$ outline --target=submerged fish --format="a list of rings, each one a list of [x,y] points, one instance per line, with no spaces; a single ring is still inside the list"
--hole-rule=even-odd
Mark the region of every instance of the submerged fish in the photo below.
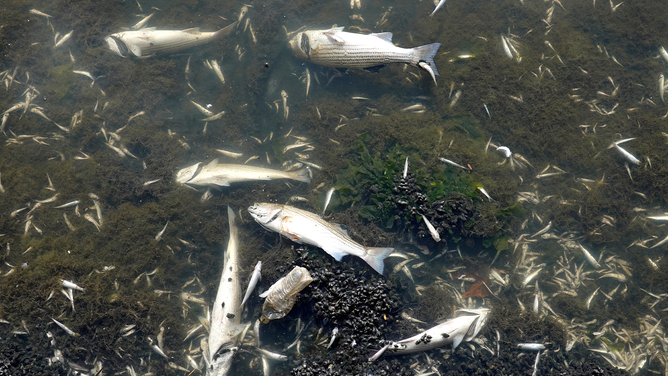
[[[271,203],[257,203],[247,209],[257,222],[267,229],[278,233],[296,242],[310,244],[321,248],[337,260],[341,262],[342,256],[353,255],[361,258],[375,270],[382,275],[384,268],[384,260],[395,248],[386,248],[366,247],[352,240],[345,231],[338,226],[327,222],[316,214],[289,206]]]
[[[208,342],[208,356],[205,360],[207,364],[207,374],[219,376],[226,375],[231,367],[232,359],[237,350],[235,346],[238,336],[246,326],[240,324],[240,315],[238,311],[241,303],[241,291],[239,275],[238,238],[238,231],[234,222],[236,213],[228,206],[228,216],[230,231],[230,236],[225,254],[225,259],[222,273],[215,301],[212,309]]]
[[[311,178],[307,168],[298,171],[288,172],[240,164],[219,164],[218,159],[214,159],[212,162],[200,168],[201,163],[196,164],[185,168],[177,172],[176,177],[177,183],[199,186],[228,186],[232,183],[252,181],[263,181],[281,179],[289,179],[307,183],[311,183]]]
[[[388,32],[370,34],[366,35],[344,32],[342,26],[325,30],[309,30],[298,33],[288,42],[295,57],[320,65],[333,68],[367,68],[381,66],[391,63],[405,63],[417,66],[427,64],[422,68],[427,70],[434,79],[439,73],[433,59],[441,44],[435,43],[413,48],[402,48],[395,46],[392,42],[392,33]]]
[[[122,57],[127,57],[146,58],[158,53],[172,53],[203,44],[218,38],[226,37],[236,27],[236,22],[220,30],[213,32],[202,32],[197,28],[193,28],[182,30],[158,30],[152,27],[134,31],[125,31],[112,34],[105,39],[111,51]]]

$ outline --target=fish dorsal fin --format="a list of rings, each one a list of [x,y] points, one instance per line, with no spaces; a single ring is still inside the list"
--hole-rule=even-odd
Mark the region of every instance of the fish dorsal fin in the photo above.
[[[198,27],[194,27],[196,28],[191,28],[182,30],[182,32],[191,33],[198,33],[200,32],[200,28]]]
[[[380,33],[374,33],[370,34],[370,36],[374,36],[379,38],[383,40],[384,41],[392,43],[392,39],[393,35],[391,32],[384,32]]]
[[[349,238],[350,238],[347,228],[345,225],[334,223],[331,224],[336,227],[339,230],[345,235]]]
[[[218,165],[219,161],[219,158],[217,158],[213,160],[207,165],[207,168],[214,168]]]

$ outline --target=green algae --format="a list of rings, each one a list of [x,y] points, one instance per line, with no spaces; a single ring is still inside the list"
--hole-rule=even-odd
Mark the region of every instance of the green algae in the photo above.
[[[61,100],[69,93],[76,82],[76,74],[72,73],[73,64],[72,62],[51,68],[50,73],[50,79],[46,85],[45,90],[53,99],[57,101]]]

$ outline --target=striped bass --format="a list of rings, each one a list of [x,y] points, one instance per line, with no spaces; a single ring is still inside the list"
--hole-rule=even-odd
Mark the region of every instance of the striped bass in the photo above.
[[[235,218],[234,212],[228,205],[228,216],[230,232],[220,283],[212,310],[208,342],[208,352],[205,356],[207,365],[207,375],[214,375],[219,376],[226,375],[231,367],[232,359],[237,350],[235,346],[238,334],[242,332],[246,325],[240,325],[240,318],[239,309],[241,301],[241,291],[239,275],[238,240],[238,230],[234,222]],[[216,356],[222,348],[220,355]]]
[[[295,57],[320,65],[333,68],[367,68],[385,65],[389,63],[405,63],[421,67],[429,72],[433,79],[439,73],[433,59],[441,44],[435,43],[413,48],[402,48],[395,46],[392,42],[392,32],[375,33],[366,35],[344,32],[342,26],[325,30],[309,30],[298,33],[288,42]]]
[[[353,255],[361,258],[375,270],[382,275],[384,268],[384,260],[395,248],[386,248],[366,247],[352,240],[345,231],[338,226],[327,222],[318,215],[313,213],[285,205],[270,203],[257,203],[247,209],[258,223],[270,231],[274,231],[298,243],[304,243],[316,246],[322,249],[337,260],[341,262],[342,256]]]
[[[227,36],[236,27],[236,22],[220,30],[213,32],[202,32],[197,28],[193,28],[182,30],[158,30],[154,27],[133,31],[125,31],[112,34],[105,39],[111,51],[122,57],[127,57],[146,58],[158,53],[164,54],[177,52],[192,47],[204,44],[217,38],[221,38]]]
[[[252,181],[263,181],[281,179],[289,179],[307,183],[311,183],[311,177],[307,168],[298,171],[288,172],[240,164],[219,164],[218,159],[214,159],[212,162],[200,168],[201,163],[185,168],[176,173],[176,179],[177,183],[199,186],[228,186],[232,183]]]

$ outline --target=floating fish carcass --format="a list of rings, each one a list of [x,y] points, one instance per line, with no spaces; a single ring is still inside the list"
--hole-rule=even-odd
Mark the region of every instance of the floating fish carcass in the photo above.
[[[352,240],[341,227],[327,222],[318,215],[310,212],[286,205],[270,203],[257,203],[247,209],[257,222],[267,229],[278,233],[296,242],[309,244],[321,248],[337,260],[341,262],[342,256],[353,255],[361,258],[378,273],[382,274],[384,269],[384,260],[395,248],[366,247]]]
[[[382,66],[391,63],[406,63],[415,66],[419,66],[428,71],[434,80],[439,73],[433,58],[442,44],[437,43],[411,48],[399,48],[392,43],[392,32],[375,33],[366,35],[346,32],[343,31],[344,27],[337,27],[325,30],[309,30],[298,33],[288,42],[295,57],[320,65],[333,68],[368,68]]]
[[[208,343],[208,349],[205,359],[207,366],[207,375],[223,376],[228,373],[234,356],[237,350],[235,346],[238,334],[246,327],[240,324],[240,318],[239,309],[241,301],[241,291],[239,275],[239,262],[238,251],[239,245],[237,228],[234,222],[235,218],[234,212],[228,205],[228,215],[230,231],[230,236],[225,254],[225,260],[219,286],[212,310]]]
[[[133,31],[124,31],[112,34],[105,39],[110,50],[122,57],[146,58],[158,54],[165,54],[178,52],[192,47],[207,43],[213,40],[227,36],[236,27],[236,21],[226,27],[214,32],[202,32],[197,28],[193,28],[182,30],[158,30],[154,27]]]
[[[478,309],[466,309],[456,310],[454,318],[407,339],[391,342],[372,357],[373,361],[382,355],[394,355],[407,354],[429,350],[451,344],[455,349],[462,341],[469,341],[475,338],[485,324],[490,310],[486,308]]]
[[[264,293],[259,296],[266,297],[263,305],[261,322],[266,323],[273,320],[282,318],[288,314],[296,302],[297,294],[312,282],[313,280],[308,270],[302,267],[296,266],[290,273],[276,282]]]
[[[282,179],[294,180],[307,183],[311,182],[310,171],[306,168],[297,171],[289,172],[241,164],[219,164],[217,159],[215,159],[208,164],[200,168],[201,162],[178,171],[176,175],[176,183],[198,186],[228,186],[232,183],[254,181],[264,181]]]

